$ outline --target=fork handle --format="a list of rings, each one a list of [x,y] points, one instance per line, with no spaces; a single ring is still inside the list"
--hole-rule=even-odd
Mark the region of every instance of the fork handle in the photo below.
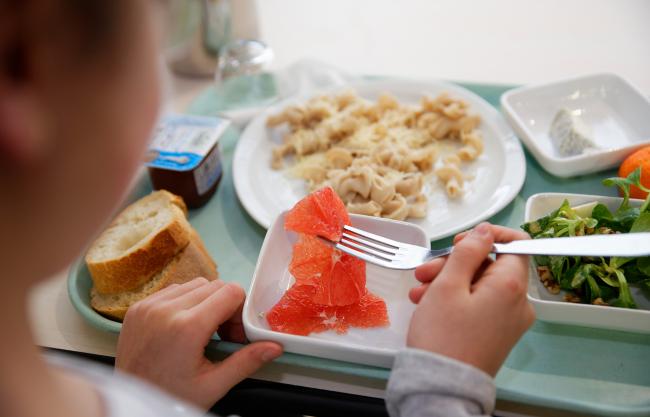
[[[626,233],[628,234],[595,235],[559,238],[549,238],[513,241],[508,243],[495,243],[492,253],[503,254],[546,255],[574,256],[637,257],[650,256],[650,233]]]

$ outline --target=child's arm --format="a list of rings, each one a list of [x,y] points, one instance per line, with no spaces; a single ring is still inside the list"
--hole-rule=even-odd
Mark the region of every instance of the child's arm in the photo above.
[[[525,234],[502,227],[481,224],[471,232],[457,237],[454,250],[447,260],[437,259],[417,269],[416,278],[424,284],[410,292],[410,298],[418,304],[411,321],[407,341],[408,348],[399,353],[388,385],[387,406],[392,417],[431,416],[471,416],[488,415],[493,411],[495,400],[495,389],[493,378],[513,346],[534,321],[534,313],[526,298],[527,287],[528,257],[501,254],[495,262],[487,258],[493,243],[527,238]]]
[[[205,358],[204,350],[214,333],[218,331],[221,337],[236,342],[246,342],[241,321],[241,310],[245,295],[243,289],[235,284],[225,284],[222,280],[208,281],[202,277],[181,285],[174,284],[131,306],[127,313],[118,343],[116,368],[149,381],[171,394],[207,410],[235,385],[255,372],[263,365],[282,354],[282,347],[272,342],[258,342],[247,345],[221,362],[214,363]]]

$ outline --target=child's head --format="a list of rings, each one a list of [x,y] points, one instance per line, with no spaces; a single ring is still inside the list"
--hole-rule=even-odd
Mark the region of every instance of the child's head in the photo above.
[[[68,264],[117,205],[138,165],[158,109],[157,54],[149,0],[11,0],[0,3],[0,249],[5,269],[1,279],[24,283],[52,273]]]

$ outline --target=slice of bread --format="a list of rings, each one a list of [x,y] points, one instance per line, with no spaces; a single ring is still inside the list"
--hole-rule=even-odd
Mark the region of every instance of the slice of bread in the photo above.
[[[218,279],[216,265],[207,253],[198,235],[194,233],[190,243],[179,253],[157,274],[153,278],[137,289],[116,294],[100,294],[95,287],[91,291],[91,306],[100,313],[119,320],[123,319],[129,307],[136,302],[174,283],[180,284],[191,280],[197,277],[203,277],[209,280]]]
[[[97,239],[88,251],[85,260],[94,283],[94,290],[99,294],[117,294],[127,291],[137,291],[155,275],[160,273],[171,260],[188,245],[194,232],[186,218],[187,209],[182,199],[174,194],[163,190],[154,192],[132,204],[122,211],[103,233]]]

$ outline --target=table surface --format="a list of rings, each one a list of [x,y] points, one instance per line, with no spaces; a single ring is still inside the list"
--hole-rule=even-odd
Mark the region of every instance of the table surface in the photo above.
[[[258,36],[270,44],[276,52],[275,68],[279,68],[305,56],[329,62],[352,72],[501,83],[537,83],[589,72],[616,72],[635,84],[646,94],[650,94],[650,55],[647,42],[650,37],[650,3],[643,0],[605,1],[525,1],[495,0],[491,2],[471,2],[471,13],[468,0],[431,2],[417,1],[392,2],[388,1],[320,2],[295,0],[233,1],[234,33],[240,37]],[[38,344],[45,347],[109,356],[115,356],[116,335],[100,331],[86,324],[68,301],[65,282],[67,271],[63,271],[34,290],[29,301],[32,325]],[[374,397],[383,397],[384,382],[272,364],[254,376],[259,379]],[[199,92],[210,85],[210,80],[169,77],[168,108],[181,112]],[[500,415],[577,415],[512,403],[499,402]],[[338,42],[334,34],[345,32],[345,42]]]

